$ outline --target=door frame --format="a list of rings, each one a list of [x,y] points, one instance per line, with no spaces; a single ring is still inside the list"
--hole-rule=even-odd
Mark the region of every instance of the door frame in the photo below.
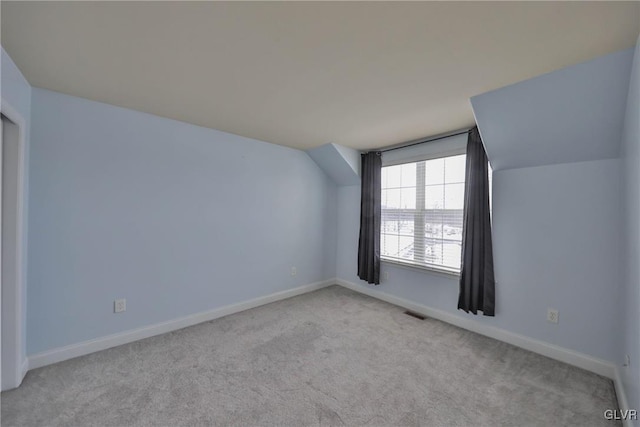
[[[8,389],[18,387],[21,383],[28,369],[28,360],[24,354],[25,346],[25,317],[23,301],[25,294],[25,275],[23,260],[24,250],[26,246],[24,228],[24,201],[25,197],[24,184],[26,144],[26,119],[2,97],[0,110],[2,114],[15,124],[18,128],[18,143],[17,188],[16,251],[16,280],[14,292],[15,313],[12,319],[7,319],[14,325],[15,336],[12,343],[15,349],[13,353],[14,360],[11,361],[12,369],[8,372],[1,372],[2,378],[9,385]],[[2,208],[2,201],[0,195],[0,211]],[[3,318],[5,313],[0,313]]]

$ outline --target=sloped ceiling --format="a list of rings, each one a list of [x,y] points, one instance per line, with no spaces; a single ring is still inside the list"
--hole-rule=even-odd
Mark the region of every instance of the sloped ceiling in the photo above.
[[[470,98],[480,132],[492,167],[496,170],[613,158],[619,155],[631,67],[634,51],[628,49]]]
[[[344,186],[360,184],[360,154],[358,151],[331,143],[306,151],[307,153],[326,174],[338,185]]]
[[[15,2],[1,1],[1,43],[32,85],[305,150],[331,142],[357,149],[376,148],[471,126],[475,121],[468,101],[471,96],[632,46],[640,30],[640,2],[154,2]]]

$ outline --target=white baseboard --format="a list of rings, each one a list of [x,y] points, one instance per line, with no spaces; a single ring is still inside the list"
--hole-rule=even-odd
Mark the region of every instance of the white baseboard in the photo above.
[[[229,315],[288,298],[317,290],[335,284],[337,279],[329,279],[260,297],[247,301],[234,304],[156,324],[97,338],[66,346],[45,351],[28,357],[25,369],[33,369],[81,356],[168,332],[176,330]]]
[[[616,372],[615,365],[605,360],[599,359],[568,349],[494,327],[490,326],[447,312],[420,304],[368,287],[360,285],[341,279],[336,279],[336,283],[344,287],[422,314],[479,334],[493,338],[565,363],[575,366],[608,378],[615,380]]]
[[[374,289],[352,283],[342,279],[329,279],[238,303],[160,323],[45,351],[28,357],[23,364],[22,372],[95,352],[183,328],[229,315],[270,303],[313,291],[335,284],[405,308],[445,322],[519,347],[587,370],[614,380],[621,408],[628,409],[624,392],[618,371],[612,363],[561,347],[480,323],[440,310],[432,308]]]
[[[614,383],[619,409],[623,412],[627,411],[630,409],[640,409],[640,408],[629,408],[628,402],[619,367],[615,367],[615,374]],[[622,422],[624,427],[633,427],[633,423],[628,419],[623,419]]]

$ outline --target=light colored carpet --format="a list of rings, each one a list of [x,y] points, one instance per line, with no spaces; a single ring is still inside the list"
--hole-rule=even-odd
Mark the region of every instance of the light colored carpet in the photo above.
[[[418,425],[441,426],[557,425],[568,426],[616,425],[602,417],[605,409],[617,408],[613,384],[608,379],[432,319],[422,321],[403,314],[403,309],[337,286],[331,287],[170,333],[30,371],[19,389],[1,394],[2,426],[146,426],[267,425],[272,426],[337,425]]]

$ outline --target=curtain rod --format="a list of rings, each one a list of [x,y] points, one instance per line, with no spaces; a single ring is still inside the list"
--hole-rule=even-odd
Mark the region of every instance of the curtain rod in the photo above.
[[[444,135],[436,137],[431,137],[423,139],[418,140],[414,142],[405,143],[405,144],[390,148],[381,150],[376,150],[381,153],[409,147],[425,143],[431,142],[442,139],[452,137],[469,133],[473,128],[467,130],[463,131],[456,131],[455,133],[449,134]]]

